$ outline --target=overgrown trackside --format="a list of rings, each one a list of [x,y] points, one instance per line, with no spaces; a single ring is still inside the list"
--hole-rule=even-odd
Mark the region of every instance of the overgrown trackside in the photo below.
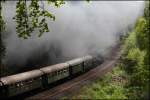
[[[149,56],[150,52],[149,51],[149,43],[150,45],[149,37],[150,23],[149,2],[146,2],[146,5],[143,17],[139,18],[133,31],[128,34],[127,38],[124,39],[122,49],[122,55],[120,59],[120,63],[118,65],[112,72],[113,73],[106,74],[104,78],[99,80],[91,85],[83,87],[78,94],[78,95],[73,96],[72,98],[79,99],[149,99],[149,78],[150,72],[149,67],[150,69]]]

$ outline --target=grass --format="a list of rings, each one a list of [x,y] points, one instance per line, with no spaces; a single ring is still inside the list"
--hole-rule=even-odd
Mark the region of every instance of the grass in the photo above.
[[[73,99],[127,99],[127,96],[125,95],[127,91],[128,90],[124,88],[125,84],[128,82],[127,77],[128,77],[124,71],[122,70],[120,66],[118,66],[114,68],[112,72],[107,73],[102,79],[97,80],[91,84],[83,87],[77,94],[71,97]],[[65,99],[67,99],[67,97],[62,98]],[[70,97],[69,98],[70,100]]]

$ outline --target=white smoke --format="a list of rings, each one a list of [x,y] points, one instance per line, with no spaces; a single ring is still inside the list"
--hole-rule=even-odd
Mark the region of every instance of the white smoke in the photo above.
[[[30,38],[31,39],[24,40],[17,37],[16,31],[15,27],[16,25],[12,18],[15,14],[15,1],[9,1],[4,5],[3,14],[4,14],[7,26],[7,31],[4,35],[4,41],[6,45],[6,54],[5,61],[6,65],[20,65],[21,66],[27,63],[30,58],[36,59],[42,56],[45,52],[48,57],[47,60],[48,63],[52,59],[56,64],[57,60],[62,61],[59,59],[65,59],[82,56],[90,53],[94,53],[107,54],[109,50],[108,48],[115,45],[118,39],[120,34],[124,34],[127,30],[127,29],[135,24],[137,18],[143,14],[144,5],[144,1],[91,1],[89,4],[85,1],[66,1],[66,4],[59,8],[52,7],[46,4],[45,3],[45,8],[52,12],[56,17],[56,21],[53,22],[48,20],[50,31],[49,33],[45,33],[42,37],[38,38],[37,35]],[[58,57],[57,52],[62,52]],[[15,68],[15,66],[10,67]]]

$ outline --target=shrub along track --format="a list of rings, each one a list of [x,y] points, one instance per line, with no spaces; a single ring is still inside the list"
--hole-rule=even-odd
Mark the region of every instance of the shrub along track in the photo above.
[[[96,80],[100,78],[107,72],[111,71],[114,66],[118,63],[120,56],[120,45],[115,46],[112,50],[111,55],[110,53],[110,58],[106,59],[100,66],[98,66],[95,68],[89,71],[84,74],[77,77],[64,83],[53,88],[36,94],[29,97],[25,98],[26,100],[39,99],[58,99],[64,97],[68,97],[76,93],[79,89],[85,85],[92,83],[92,81]]]

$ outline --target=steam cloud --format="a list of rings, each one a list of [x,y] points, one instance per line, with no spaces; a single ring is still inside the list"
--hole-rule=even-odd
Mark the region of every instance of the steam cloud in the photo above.
[[[42,60],[47,64],[51,64],[56,63],[67,60],[71,58],[83,56],[92,53],[98,53],[102,55],[106,55],[109,51],[110,47],[115,45],[120,36],[128,31],[128,28],[133,27],[135,23],[137,18],[143,14],[144,1],[93,1],[90,3],[83,1],[67,1],[66,4],[59,8],[50,7],[49,5],[45,4],[45,8],[51,11],[56,17],[56,21],[53,22],[48,20],[50,31],[49,33],[45,33],[41,38],[37,38],[36,34],[29,39],[25,40],[18,38],[16,32],[15,28],[16,24],[12,19],[15,14],[15,6],[16,2],[12,1],[8,1],[4,6],[3,14],[5,15],[5,19],[7,24],[7,32],[5,32],[3,37],[6,47],[6,56],[4,60],[5,65],[10,67],[11,70],[14,69],[14,71],[18,70],[17,66],[21,66],[32,67],[30,66],[26,66],[29,61],[32,60],[37,59],[34,64],[35,64]]]

